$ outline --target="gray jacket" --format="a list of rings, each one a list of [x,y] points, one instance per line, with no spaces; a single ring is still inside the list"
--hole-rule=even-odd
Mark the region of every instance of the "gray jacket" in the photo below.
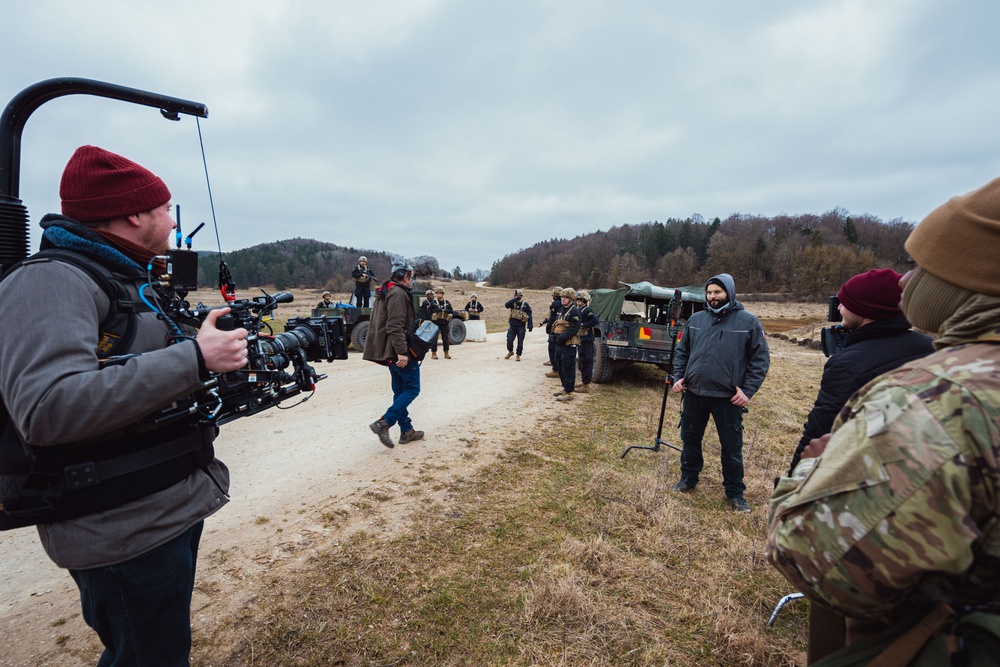
[[[723,273],[711,278],[722,283],[730,300],[717,314],[707,309],[694,314],[687,322],[675,352],[674,367],[674,379],[684,379],[684,388],[700,396],[731,398],[739,387],[749,399],[758,391],[769,369],[769,350],[762,326],[757,317],[747,312],[737,300],[734,280],[729,274]]]
[[[0,284],[0,390],[12,420],[26,442],[41,447],[109,436],[199,387],[199,366],[196,345],[188,341],[167,347],[165,325],[152,313],[137,314],[136,335],[130,351],[144,353],[120,365],[100,368],[95,350],[99,324],[110,307],[107,296],[84,271],[60,261],[23,265]],[[83,517],[37,526],[43,547],[58,567],[84,569],[123,562],[159,547],[226,504],[230,474],[224,464],[215,459],[205,470],[198,470],[171,487],[120,506]],[[142,280],[120,278],[134,296]],[[57,295],[60,307],[51,306]]]

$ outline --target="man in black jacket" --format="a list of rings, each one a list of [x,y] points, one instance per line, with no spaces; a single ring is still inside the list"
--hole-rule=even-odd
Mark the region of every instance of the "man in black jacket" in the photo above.
[[[843,349],[833,354],[826,362],[817,398],[804,426],[804,432],[791,460],[790,473],[798,463],[803,450],[811,440],[830,432],[836,417],[852,394],[877,376],[934,351],[929,336],[912,331],[910,324],[899,308],[901,293],[899,282],[901,275],[889,268],[872,270],[852,277],[838,291],[839,308],[845,328],[849,330]]]
[[[730,505],[735,512],[749,512],[750,508],[744,498],[743,433],[743,416],[745,408],[762,384],[769,368],[769,352],[765,334],[757,317],[748,312],[736,298],[735,282],[729,273],[721,273],[708,280],[705,289],[707,308],[688,319],[674,356],[675,381],[672,392],[684,392],[681,422],[683,449],[681,457],[681,479],[670,488],[676,492],[690,492],[697,486],[703,465],[702,442],[709,417],[713,417],[719,437],[724,490]]]
[[[804,432],[792,458],[789,475],[794,470],[810,441],[830,432],[837,415],[852,395],[875,377],[934,351],[929,336],[914,331],[899,307],[902,291],[899,285],[901,275],[890,268],[871,270],[853,277],[842,286],[837,294],[844,327],[850,331],[845,340],[843,349],[831,355],[825,365],[817,398],[804,426]],[[817,605],[810,605],[808,657],[810,664],[844,646],[845,624],[842,616]]]

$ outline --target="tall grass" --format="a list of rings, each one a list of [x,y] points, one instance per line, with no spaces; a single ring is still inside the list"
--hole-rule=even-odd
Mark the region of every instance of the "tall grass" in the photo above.
[[[744,454],[751,514],[735,514],[727,507],[722,490],[715,433],[706,434],[706,468],[697,491],[679,496],[667,489],[678,478],[679,456],[674,450],[621,452],[631,444],[652,445],[659,418],[663,374],[648,366],[624,372],[585,400],[539,423],[532,435],[507,445],[495,460],[469,477],[455,479],[415,512],[406,528],[388,537],[346,531],[319,551],[305,569],[273,569],[259,596],[193,651],[196,665],[804,665],[805,602],[786,606],[773,630],[765,627],[775,603],[791,589],[763,559],[767,502],[774,477],[787,463],[818,383],[823,356],[784,342],[775,342],[770,374],[747,415]],[[677,398],[670,396],[663,439],[676,443]],[[374,517],[394,499],[379,495],[363,510]]]

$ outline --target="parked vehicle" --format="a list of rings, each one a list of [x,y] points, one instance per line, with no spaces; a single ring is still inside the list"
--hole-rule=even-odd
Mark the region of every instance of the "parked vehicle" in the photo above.
[[[681,334],[685,323],[692,314],[705,308],[704,285],[694,285],[677,288],[658,287],[648,282],[639,282],[616,289],[596,289],[591,291],[591,306],[600,321],[600,335],[595,335],[595,347],[593,381],[597,383],[609,383],[614,371],[635,363],[653,364],[666,371],[670,369],[673,339]],[[678,320],[671,327],[671,305],[676,289],[681,291],[681,305]]]

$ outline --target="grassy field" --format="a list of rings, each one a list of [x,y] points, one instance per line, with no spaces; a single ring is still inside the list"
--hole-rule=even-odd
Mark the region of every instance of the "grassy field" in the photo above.
[[[765,627],[775,603],[791,589],[765,561],[766,507],[774,476],[786,466],[815,393],[824,360],[821,354],[784,341],[773,341],[771,370],[746,419],[745,456],[750,514],[733,514],[723,500],[716,433],[706,435],[706,468],[698,491],[680,496],[667,489],[678,478],[679,454],[673,450],[621,452],[631,444],[652,445],[659,419],[663,374],[650,366],[623,371],[593,399],[572,405],[573,420],[542,419],[529,437],[498,443],[469,440],[464,456],[476,460],[500,445],[499,457],[468,476],[456,475],[444,488],[435,480],[402,492],[428,496],[402,528],[386,537],[347,528],[351,517],[333,512],[322,517],[337,537],[317,549],[306,568],[273,570],[257,598],[193,649],[193,665],[480,665],[804,665],[806,603],[790,603],[771,630]],[[357,509],[372,526],[384,522],[395,499],[389,494],[375,494]],[[663,439],[677,444],[678,401],[670,396]]]

